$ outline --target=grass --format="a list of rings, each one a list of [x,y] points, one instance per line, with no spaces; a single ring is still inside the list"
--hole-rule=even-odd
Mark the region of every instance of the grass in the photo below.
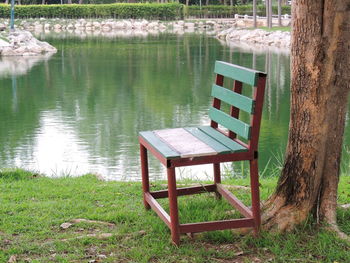
[[[277,26],[271,27],[273,28],[264,27],[260,26],[262,27],[252,28],[248,28],[252,30],[257,29],[261,29],[269,32],[280,31],[287,32],[291,32],[291,27],[287,26],[288,27],[280,26],[282,27]]]
[[[256,239],[249,235],[241,236],[230,231],[218,231],[199,234],[193,239],[183,236],[179,249],[170,244],[170,232],[153,211],[144,211],[141,199],[140,182],[111,182],[101,181],[92,175],[74,178],[59,178],[51,179],[21,170],[0,171],[0,262],[8,262],[9,258],[15,255],[17,262],[333,262],[350,262],[350,246],[324,230],[318,228],[311,219],[293,232],[285,234],[263,233]],[[209,194],[179,197],[181,223],[228,218],[238,216],[225,201],[217,201]],[[350,177],[342,176],[339,191],[339,203],[350,203]],[[338,210],[339,225],[343,231],[350,235],[350,210]],[[276,178],[266,178],[261,181],[261,193],[263,200],[272,193],[276,183]],[[114,223],[113,226],[91,222],[83,222],[72,224],[68,229],[62,229],[59,225],[78,218]],[[243,187],[233,192],[246,203],[249,204],[248,193]],[[230,179],[224,183],[248,186],[249,182],[244,179]],[[164,182],[153,183],[154,189],[161,189]],[[166,208],[168,203],[163,199],[163,203]]]

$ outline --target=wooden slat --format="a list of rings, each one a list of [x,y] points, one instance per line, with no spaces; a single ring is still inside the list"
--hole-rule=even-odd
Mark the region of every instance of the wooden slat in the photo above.
[[[209,126],[201,126],[198,128],[204,132],[214,139],[220,142],[233,151],[231,152],[243,152],[248,150],[247,148],[232,140],[220,132],[213,128]]]
[[[209,112],[209,118],[222,125],[228,129],[232,131],[246,139],[250,139],[250,126],[247,124],[239,120],[234,118],[227,114],[219,110],[212,107],[210,107]]]
[[[180,153],[181,158],[185,158],[201,156],[214,155],[219,154],[215,150],[204,142],[200,140],[196,137],[186,130],[182,128],[177,128],[173,129],[169,129],[159,130],[154,131],[155,135],[157,136],[170,147],[176,151]]]
[[[194,136],[208,145],[212,148],[217,152],[221,154],[227,153],[231,153],[232,152],[230,148],[227,147],[220,142],[216,140],[199,129],[200,128],[194,127],[187,127],[189,128],[184,128]]]
[[[223,76],[231,78],[253,86],[256,86],[258,77],[261,72],[253,70],[243,67],[224,62],[220,61],[216,61],[215,66],[214,72],[217,74],[223,75]]]
[[[206,192],[212,192],[216,191],[216,186],[215,184],[211,184],[209,185],[197,186],[181,188],[177,188],[177,196],[189,195],[194,194],[198,194]],[[153,191],[149,193],[156,199],[163,198],[167,198],[168,196],[168,190],[162,190],[158,191]]]
[[[147,202],[151,207],[169,228],[170,228],[171,224],[170,216],[169,215],[151,195],[150,193],[145,193],[145,198]]]
[[[173,159],[181,156],[180,155],[180,154],[172,149],[165,143],[158,138],[152,131],[144,131],[139,133],[139,135],[143,138],[151,145],[161,154],[166,158],[169,159]]]
[[[220,86],[214,84],[213,83],[211,96],[219,99],[246,112],[253,114],[254,110],[254,101],[251,99],[245,96]]]
[[[252,212],[249,208],[245,206],[242,202],[229,191],[222,186],[221,184],[217,184],[217,191],[232,205],[243,215],[248,218],[252,218],[253,217]]]
[[[180,224],[180,233],[194,233],[208,231],[221,230],[237,228],[248,227],[253,227],[255,223],[253,219],[248,219],[244,218],[246,219],[236,219],[228,220],[216,221],[204,222],[196,223]]]

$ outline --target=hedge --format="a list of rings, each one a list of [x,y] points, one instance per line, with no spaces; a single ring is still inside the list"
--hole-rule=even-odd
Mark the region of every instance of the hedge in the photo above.
[[[128,4],[96,4],[80,5],[76,4],[64,5],[19,5],[15,6],[15,18],[36,18],[40,17],[51,18],[87,18],[92,17],[96,18],[98,17],[105,18],[109,17],[120,18],[128,18],[139,19],[143,18],[148,19],[174,20],[183,18],[183,5],[175,3],[169,4]],[[0,18],[8,18],[10,15],[10,6],[6,5],[0,4]]]
[[[140,3],[129,4],[119,3],[114,4],[86,4],[80,5],[76,4],[64,5],[15,5],[15,18],[35,18],[39,17],[54,18],[95,18],[99,17],[103,18],[112,17],[117,18],[150,19],[171,20],[182,19],[183,17],[208,18],[233,17],[234,14],[247,15],[252,15],[252,5],[222,6],[224,5],[192,6],[187,6],[175,3],[168,4]],[[10,5],[0,4],[0,18],[8,18],[10,15]],[[265,5],[257,5],[257,16],[265,16]],[[282,14],[291,14],[290,6],[282,6]],[[273,13],[277,15],[277,6],[273,6]]]
[[[189,17],[193,17],[200,18],[198,17],[209,18],[232,17],[236,14],[253,16],[253,9],[252,5],[240,5],[234,6],[212,5],[206,6],[191,6],[185,7],[185,16]],[[257,16],[266,16],[266,12],[265,5],[257,5]],[[282,14],[291,14],[291,6],[282,6]],[[273,14],[277,15],[278,11],[277,6],[273,6]]]

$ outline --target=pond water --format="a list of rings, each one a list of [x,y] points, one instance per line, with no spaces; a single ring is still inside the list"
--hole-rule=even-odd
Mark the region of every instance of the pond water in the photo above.
[[[238,46],[229,46],[210,36],[190,34],[181,35],[161,34],[156,36],[100,38],[89,37],[82,39],[74,35],[44,35],[45,40],[57,47],[59,53],[41,58],[2,58],[0,62],[0,167],[20,167],[44,173],[49,176],[74,176],[90,172],[99,174],[107,179],[118,180],[140,180],[139,153],[137,134],[142,130],[201,125],[209,123],[207,111],[211,103],[210,89],[214,79],[213,70],[215,60],[222,60],[268,72],[269,76],[266,92],[260,140],[260,171],[266,172],[265,167],[273,168],[282,158],[287,139],[289,116],[290,59],[288,53]],[[179,170],[180,177],[205,178],[211,174],[211,167],[200,167]],[[163,169],[156,160],[152,159],[150,165],[152,178],[164,178]],[[223,167],[228,170],[234,169],[236,174],[243,176],[248,167],[245,163],[233,166],[229,164]]]

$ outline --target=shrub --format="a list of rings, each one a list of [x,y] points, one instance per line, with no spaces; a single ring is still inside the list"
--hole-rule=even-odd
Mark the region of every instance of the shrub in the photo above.
[[[252,5],[248,5],[226,6],[220,5],[196,6],[198,5],[187,6],[175,3],[167,4],[152,4],[148,3],[144,4],[140,3],[136,4],[130,4],[118,3],[116,4],[88,4],[80,5],[76,4],[64,5],[17,5],[15,8],[15,14],[16,18],[28,18],[45,17],[49,18],[53,17],[60,18],[80,18],[99,17],[104,18],[108,17],[142,19],[140,18],[151,19],[172,20],[184,18],[182,16],[200,18],[200,17],[211,18],[232,17],[236,14],[245,15],[253,15],[253,10]],[[7,18],[10,16],[10,6],[8,5],[0,4],[0,17]],[[265,16],[265,5],[257,5],[257,16]],[[282,14],[291,14],[290,6],[282,6]],[[273,6],[273,13],[277,15],[277,6]]]
[[[103,18],[112,17],[119,18],[150,19],[173,20],[182,18],[183,14],[183,5],[174,3],[170,4],[97,4],[79,5],[75,4],[65,5],[19,5],[15,6],[15,18],[35,18],[39,17],[54,18],[80,18],[99,17]],[[0,17],[7,18],[10,16],[10,6],[6,5],[0,4]]]

